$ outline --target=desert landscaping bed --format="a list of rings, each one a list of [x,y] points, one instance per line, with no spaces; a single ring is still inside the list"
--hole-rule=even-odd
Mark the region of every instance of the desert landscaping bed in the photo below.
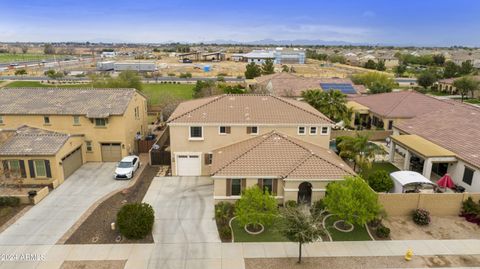
[[[143,171],[134,185],[129,188],[120,191],[101,203],[92,213],[67,240],[65,244],[103,244],[126,243],[153,243],[153,238],[151,234],[145,238],[140,240],[130,240],[123,238],[119,241],[117,241],[120,235],[117,228],[115,231],[111,230],[111,223],[116,221],[117,213],[124,204],[130,203],[141,202],[153,179],[156,176],[159,169],[158,167],[147,166]]]
[[[245,269],[289,269],[293,268],[306,269],[317,269],[326,268],[330,269],[359,268],[407,268],[454,267],[471,267],[480,264],[480,255],[464,255],[462,256],[414,256],[412,260],[407,262],[403,256],[358,257],[333,257],[311,258],[302,258],[302,264],[297,263],[298,258],[263,258],[245,259]]]
[[[444,239],[480,239],[480,226],[476,224],[468,222],[464,218],[455,216],[445,216],[441,217],[437,216],[431,216],[431,221],[429,225],[423,226],[416,225],[412,220],[411,216],[405,216],[401,217],[389,217],[383,220],[384,224],[392,230],[390,236],[392,240],[421,240]]]

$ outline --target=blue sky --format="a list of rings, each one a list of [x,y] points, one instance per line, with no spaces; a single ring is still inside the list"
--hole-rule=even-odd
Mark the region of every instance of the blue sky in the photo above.
[[[150,0],[100,0],[96,1],[82,0],[60,0],[56,1],[42,0],[0,0],[0,41],[100,41],[155,42],[178,41],[198,42],[222,39],[223,40],[252,41],[263,39],[290,40],[304,39],[361,43],[403,45],[429,45],[448,46],[455,45],[480,46],[480,1],[476,0],[343,0],[298,0],[294,1],[246,0],[239,1],[227,0],[180,1]]]

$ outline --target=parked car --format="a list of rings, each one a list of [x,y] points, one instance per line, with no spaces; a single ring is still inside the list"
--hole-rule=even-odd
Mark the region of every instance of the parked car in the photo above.
[[[118,163],[114,173],[114,178],[117,179],[131,179],[134,175],[135,171],[140,167],[140,161],[138,156],[137,156],[131,155],[133,156],[127,156],[125,157]]]

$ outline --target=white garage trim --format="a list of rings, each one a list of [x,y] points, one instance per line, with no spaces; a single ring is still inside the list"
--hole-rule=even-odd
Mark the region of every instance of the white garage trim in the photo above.
[[[200,176],[202,172],[202,152],[175,152],[175,158],[176,176]]]

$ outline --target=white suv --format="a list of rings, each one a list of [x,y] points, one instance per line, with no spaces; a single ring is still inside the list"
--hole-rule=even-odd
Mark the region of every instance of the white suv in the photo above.
[[[117,179],[131,179],[134,175],[135,171],[140,167],[140,163],[139,158],[138,156],[131,155],[133,156],[127,156],[122,159],[117,165],[116,170],[115,168],[114,178]]]

